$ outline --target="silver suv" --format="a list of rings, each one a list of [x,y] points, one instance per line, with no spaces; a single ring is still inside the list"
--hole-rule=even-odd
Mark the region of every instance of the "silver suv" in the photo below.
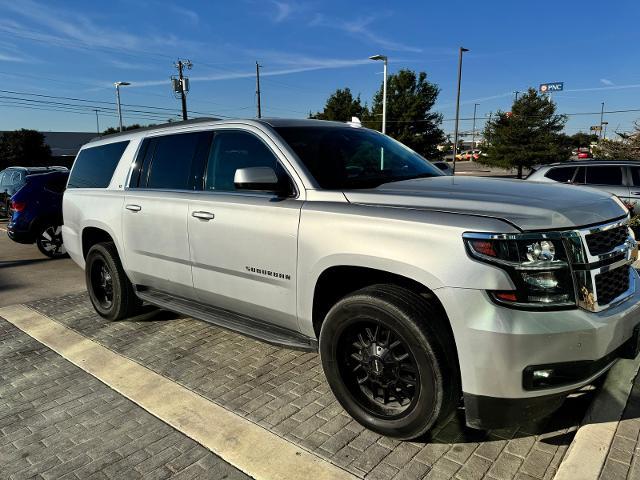
[[[605,161],[588,160],[584,161],[574,161],[562,163],[557,163],[536,167],[527,178],[527,180],[535,181],[558,182],[594,188],[611,193],[622,199],[625,204],[635,207],[640,200],[640,162],[632,161]]]
[[[99,315],[114,320],[133,316],[143,301],[286,347],[318,351],[329,383],[337,399],[357,421],[374,431],[403,439],[416,438],[453,412],[463,397],[467,425],[478,428],[500,427],[544,416],[558,407],[568,393],[599,378],[620,357],[634,357],[638,350],[638,274],[631,268],[636,244],[628,227],[628,213],[623,204],[610,194],[562,185],[497,179],[448,177],[407,147],[374,131],[333,121],[267,120],[196,121],[103,137],[84,146],[75,161],[64,198],[64,242],[70,255],[85,270],[89,297]]]

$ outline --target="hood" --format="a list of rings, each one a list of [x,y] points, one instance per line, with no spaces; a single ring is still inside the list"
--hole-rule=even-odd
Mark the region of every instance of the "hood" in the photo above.
[[[627,211],[612,195],[593,189],[568,185],[517,180],[476,177],[439,176],[430,178],[417,179],[385,184],[373,189],[344,191],[345,196],[349,202],[363,204],[423,209],[492,217],[507,221],[523,230],[565,229],[600,223],[627,215]]]

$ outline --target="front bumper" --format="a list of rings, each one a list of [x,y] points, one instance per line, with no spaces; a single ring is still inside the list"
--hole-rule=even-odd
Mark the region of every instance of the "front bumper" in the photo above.
[[[635,327],[640,323],[640,291],[636,290],[632,295],[618,305],[599,312],[589,312],[579,308],[561,311],[531,311],[515,310],[497,305],[491,301],[485,291],[445,287],[436,291],[451,321],[460,363],[460,370],[468,421],[471,426],[489,425],[481,419],[494,409],[498,418],[502,412],[503,422],[490,417],[492,426],[512,424],[515,418],[540,418],[557,408],[568,393],[590,383],[607,371],[622,353],[624,344],[630,341]],[[534,389],[526,385],[525,372],[528,367],[573,363],[596,366],[584,369],[566,384]]]

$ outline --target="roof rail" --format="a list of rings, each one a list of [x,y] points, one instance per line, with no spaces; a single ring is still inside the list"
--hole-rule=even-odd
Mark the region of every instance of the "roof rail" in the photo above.
[[[92,138],[89,143],[94,141],[106,139],[110,139],[134,133],[155,130],[160,130],[166,128],[208,122],[222,120],[221,118],[209,117],[201,117],[192,119],[181,121],[163,123],[139,128],[96,137]]]

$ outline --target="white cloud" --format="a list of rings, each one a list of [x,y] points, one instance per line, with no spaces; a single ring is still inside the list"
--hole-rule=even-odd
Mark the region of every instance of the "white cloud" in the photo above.
[[[601,78],[600,81],[603,84],[607,86],[613,86],[614,84],[615,83],[610,80],[605,78]]]
[[[274,15],[273,20],[277,23],[281,22],[288,18],[292,13],[294,9],[294,4],[288,2],[282,1],[273,0],[273,4],[276,8],[275,17]]]
[[[187,22],[192,25],[197,25],[200,20],[198,13],[192,10],[179,6],[172,6],[171,9],[174,12],[182,15]]]
[[[255,53],[260,53],[261,62],[266,64],[261,71],[261,77],[280,76],[319,70],[347,68],[370,63],[369,59],[349,59],[315,58],[290,54],[278,54],[278,52],[252,52]],[[229,80],[255,77],[255,70],[241,72],[230,72],[191,76],[190,79],[193,82],[203,82]],[[131,81],[131,87],[145,87],[169,84],[167,79],[161,80]],[[267,65],[273,65],[271,68]]]
[[[359,17],[352,20],[346,20],[335,18],[329,18],[321,14],[315,14],[309,24],[311,26],[319,26],[337,29],[347,33],[352,36],[357,38],[366,43],[371,43],[390,51],[400,51],[418,53],[422,53],[424,49],[413,46],[393,41],[377,33],[373,23],[377,20],[376,16]]]

